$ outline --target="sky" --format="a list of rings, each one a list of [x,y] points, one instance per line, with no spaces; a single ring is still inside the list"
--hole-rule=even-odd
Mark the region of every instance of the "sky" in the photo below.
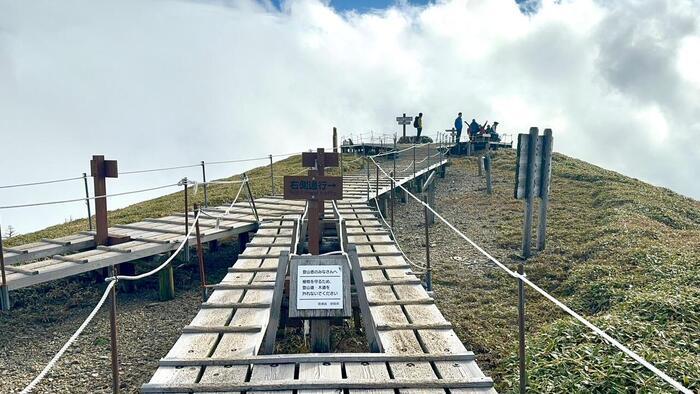
[[[424,112],[424,134],[450,128],[458,111],[468,119],[499,121],[501,133],[527,132],[530,126],[554,129],[554,150],[700,199],[698,135],[700,131],[700,6],[697,0],[596,1],[590,0],[543,0],[524,13],[514,0],[447,0],[434,2],[365,0],[355,8],[348,0],[211,0],[207,1],[123,0],[117,2],[0,0],[0,185],[77,176],[89,171],[89,158],[96,153],[119,161],[120,171],[266,156],[330,145],[331,127],[337,126],[342,137],[361,133],[390,134],[400,131],[393,118],[403,113]],[[83,202],[28,209],[0,210],[2,224],[24,232],[86,215]],[[38,187],[0,190],[0,206],[83,197],[81,180]],[[176,183],[181,177],[199,178],[198,168],[122,176],[107,183],[111,193]],[[266,162],[260,161],[207,167],[209,178],[223,177]],[[120,207],[177,189],[110,198],[109,208]]]

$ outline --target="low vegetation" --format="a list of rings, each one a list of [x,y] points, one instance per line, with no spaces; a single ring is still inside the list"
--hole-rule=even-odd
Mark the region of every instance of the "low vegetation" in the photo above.
[[[548,227],[547,249],[526,261],[526,272],[530,279],[605,330],[615,338],[693,390],[700,390],[700,202],[556,153],[554,157]],[[531,392],[670,392],[669,386],[565,314],[544,298],[527,290],[528,370]],[[436,263],[435,280],[439,307],[454,324],[461,339],[479,355],[479,363],[496,379],[499,392],[517,391],[517,337],[516,282],[483,260],[484,269],[466,272],[461,258],[456,261]],[[459,228],[473,228],[487,249],[514,269],[521,241],[523,203],[513,199],[514,151],[505,150],[497,152],[493,161],[495,193],[487,197],[483,189],[438,195],[438,209],[446,204],[464,207],[464,214],[449,217]],[[111,223],[125,223],[182,210],[183,196],[180,192],[110,212]],[[15,245],[46,237],[67,235],[86,228],[86,220],[77,220],[33,233],[15,237],[8,243]],[[268,167],[259,167],[247,173],[254,179],[253,192],[257,197],[270,192]],[[216,185],[209,189],[210,204],[228,203],[238,189],[238,185]],[[293,174],[300,170],[300,158],[296,156],[274,164],[276,174]],[[474,164],[472,159],[455,159],[449,173],[474,174]],[[448,234],[443,225],[437,223],[432,230]],[[359,168],[362,162],[355,162],[346,168]],[[202,192],[192,202],[202,202]],[[281,191],[281,181],[278,177],[276,187]]]

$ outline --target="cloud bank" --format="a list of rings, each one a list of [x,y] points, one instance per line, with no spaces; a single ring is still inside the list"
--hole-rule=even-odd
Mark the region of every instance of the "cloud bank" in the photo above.
[[[315,0],[289,0],[279,10],[268,1],[121,1],[117,2],[0,0],[0,153],[1,184],[78,175],[88,170],[89,156],[99,153],[119,160],[123,170],[290,152],[330,144],[330,127],[337,126],[342,134],[398,132],[394,116],[424,112],[424,127],[430,134],[450,127],[457,111],[481,120],[499,120],[503,132],[524,132],[531,126],[554,128],[555,150],[700,199],[700,184],[693,179],[700,162],[697,137],[700,131],[700,7],[695,0],[616,1],[611,4],[590,0],[544,1],[536,14],[524,15],[512,0],[453,0],[415,8],[404,3],[371,13],[338,13],[326,2]],[[4,211],[3,222],[25,231],[85,214],[80,203],[30,211]],[[0,190],[0,205],[82,196],[81,183],[33,189]],[[115,192],[174,182],[185,175],[197,177],[197,170],[119,178],[110,189]],[[223,176],[245,168],[234,166],[212,169],[212,176]],[[115,198],[111,207],[127,205],[146,196]]]

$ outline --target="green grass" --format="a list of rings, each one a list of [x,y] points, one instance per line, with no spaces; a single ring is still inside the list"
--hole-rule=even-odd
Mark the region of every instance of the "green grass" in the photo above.
[[[108,215],[110,224],[124,224],[133,223],[146,218],[156,218],[184,211],[184,193],[182,190],[161,197],[131,205],[121,209],[110,211]],[[78,219],[34,232],[16,236],[4,241],[8,247],[24,244],[46,238],[54,238],[68,235],[87,230],[88,226],[87,219]],[[255,197],[262,197],[271,194],[270,171],[269,166],[262,166],[246,172],[251,180],[251,191]],[[296,174],[301,170],[301,155],[296,155],[274,163],[275,187],[276,194],[281,194],[284,180],[278,176]],[[208,197],[210,206],[230,204],[239,189],[239,184],[214,184],[208,186]],[[349,172],[361,168],[361,162],[351,155],[344,154],[344,171]],[[190,212],[194,204],[203,204],[204,197],[201,187],[196,196],[192,197],[194,187],[189,187],[189,208]],[[328,175],[339,175],[339,168],[333,168],[325,170]],[[222,180],[240,180],[240,174]],[[247,197],[244,189],[238,201],[244,201]]]
[[[529,278],[639,354],[694,391],[700,391],[700,208],[698,201],[556,153],[554,157],[546,250],[527,261],[526,271]],[[527,289],[528,363],[529,386],[532,392],[671,392],[671,387],[556,308],[551,302]],[[470,280],[469,298],[456,305],[446,306],[448,318],[460,322],[458,334],[476,350],[487,353],[485,364],[497,381],[500,392],[516,392],[518,383],[517,354],[516,296],[514,280],[496,269]],[[477,211],[495,207],[484,220],[484,231],[494,231],[491,249],[514,269],[514,261],[507,257],[519,252],[522,233],[523,202],[513,199],[514,151],[500,151],[494,158],[495,195],[486,198],[482,189],[465,197],[474,204]],[[468,164],[457,160],[454,165],[457,171]],[[478,313],[460,311],[475,307]]]

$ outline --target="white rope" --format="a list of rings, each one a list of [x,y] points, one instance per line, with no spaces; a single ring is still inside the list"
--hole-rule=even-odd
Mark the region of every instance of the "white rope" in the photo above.
[[[246,179],[244,179],[240,186],[238,191],[233,201],[226,210],[223,214],[217,216],[209,214],[203,210],[200,210],[204,215],[214,219],[216,219],[216,228],[219,229],[220,220],[229,215],[231,210],[236,203],[245,185],[249,181]]]
[[[196,216],[193,221],[184,239],[183,239],[178,247],[166,261],[154,269],[145,273],[138,275],[133,276],[121,275],[112,276],[105,279],[105,281],[110,282],[115,282],[119,280],[123,280],[132,281],[139,280],[150,276],[158,272],[167,266],[180,252],[186,244],[195,228],[195,226],[199,219],[201,214],[201,210]]]
[[[39,185],[49,184],[84,179],[81,175],[80,177],[76,177],[60,179],[44,181],[41,181],[26,183],[0,186],[0,189],[12,188],[32,186]]]
[[[8,209],[29,207],[49,205],[76,202],[83,202],[86,200],[93,200],[99,198],[103,198],[119,196],[139,193],[162,189],[181,185],[178,183],[166,185],[150,188],[126,192],[117,193],[106,195],[94,196],[65,200],[60,200],[45,202],[24,204],[4,206],[0,206],[0,210],[4,209]]]
[[[423,270],[427,270],[426,265],[421,265],[412,261],[405,253],[399,244],[392,227],[388,224],[383,215],[379,207],[377,197],[374,200],[378,212],[381,219],[384,223],[386,227],[390,232],[395,243],[398,249],[404,257],[407,262],[413,266],[419,269]]]
[[[121,171],[120,170],[119,175],[124,175],[137,174],[153,172],[164,171],[179,169],[199,167],[202,165],[200,164],[193,164],[191,165],[185,165],[169,167],[149,169],[140,170],[126,171]]]
[[[693,394],[691,391],[630,349],[616,340],[596,326],[532,282],[525,276],[511,270],[469,238],[445,219],[438,213],[428,205],[407,190],[403,185],[396,184],[409,195],[432,212],[437,217],[451,229],[481,253],[511,276],[522,281],[570,315],[617,348],[642,365],[671,385],[677,390],[687,394]],[[386,176],[392,178],[380,166],[379,168]]]
[[[44,368],[21,392],[21,394],[28,394],[39,384],[71,345],[76,341],[78,337],[92,320],[105,302],[112,288],[117,282],[109,282],[101,298],[95,307],[85,320],[77,330],[54,356]]]

